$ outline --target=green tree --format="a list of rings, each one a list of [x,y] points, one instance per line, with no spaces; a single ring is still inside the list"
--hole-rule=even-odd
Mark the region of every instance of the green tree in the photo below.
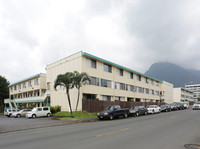
[[[68,73],[58,75],[55,81],[54,88],[56,91],[57,86],[64,87],[66,88],[66,92],[69,105],[71,114],[71,117],[73,117],[72,112],[71,103],[70,98],[69,89],[73,88],[73,83],[74,73],[70,72],[66,72]]]
[[[9,89],[8,85],[10,84],[8,80],[4,77],[0,75],[0,106],[3,106],[3,102],[4,104],[3,100],[9,97]]]
[[[74,114],[74,118],[76,115],[76,113],[78,106],[80,95],[80,88],[81,88],[83,84],[88,84],[86,83],[90,84],[91,82],[91,81],[88,75],[86,75],[88,74],[84,72],[80,73],[78,71],[74,71],[73,83],[73,87],[74,85],[78,90],[78,94],[76,106]]]

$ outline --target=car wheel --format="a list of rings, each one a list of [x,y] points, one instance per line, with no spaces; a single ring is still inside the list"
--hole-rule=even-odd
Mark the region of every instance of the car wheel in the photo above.
[[[19,114],[18,113],[16,117],[19,118],[22,116]]]
[[[32,118],[36,118],[36,115],[34,114],[33,113]]]
[[[114,115],[110,114],[109,119],[112,120],[113,120],[113,116]]]
[[[152,110],[152,114],[156,113],[154,112],[156,111]]]
[[[139,113],[137,111],[135,115],[138,117],[139,115]]]
[[[49,112],[47,115],[47,117],[50,117],[51,116]]]
[[[126,117],[127,119],[128,115],[125,111],[124,116],[125,119]]]

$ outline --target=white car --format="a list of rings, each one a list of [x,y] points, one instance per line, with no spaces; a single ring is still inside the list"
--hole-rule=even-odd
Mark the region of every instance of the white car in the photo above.
[[[5,110],[4,111],[4,115],[8,117],[9,117],[13,114],[12,113],[20,111],[16,109],[7,109]]]
[[[32,110],[30,109],[23,109],[17,112],[13,112],[11,116],[16,118],[25,117],[27,112],[30,112]]]
[[[158,105],[150,105],[148,106],[147,107],[148,113],[152,113],[152,114],[156,113],[160,113],[161,109]]]
[[[187,109],[189,108],[189,102],[181,102],[182,105],[183,103],[184,108]]]
[[[193,110],[200,110],[200,102],[197,102],[193,104]]]
[[[51,115],[50,108],[48,107],[35,107],[37,108],[33,108],[32,111],[26,113],[26,118],[30,118],[43,117],[45,116],[50,117]]]

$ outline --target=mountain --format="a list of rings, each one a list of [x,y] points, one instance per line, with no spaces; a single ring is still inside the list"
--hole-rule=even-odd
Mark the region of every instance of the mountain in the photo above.
[[[171,83],[174,84],[174,87],[184,87],[186,83],[187,84],[191,84],[200,83],[200,71],[198,70],[193,70],[185,69],[177,65],[171,63],[165,62],[158,62],[160,63],[156,63],[152,64],[150,68],[145,72],[145,76],[146,75],[156,78],[160,80],[166,81]]]

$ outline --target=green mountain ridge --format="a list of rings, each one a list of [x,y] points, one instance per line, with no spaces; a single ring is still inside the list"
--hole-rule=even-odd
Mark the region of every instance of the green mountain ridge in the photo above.
[[[157,62],[159,63],[155,63],[150,66],[149,70],[146,71],[145,74],[146,75],[156,78],[160,80],[166,81],[170,83],[174,84],[174,87],[185,87],[186,84],[195,84],[200,83],[200,71],[198,70],[193,70],[185,69],[179,66],[172,63],[166,62]]]

